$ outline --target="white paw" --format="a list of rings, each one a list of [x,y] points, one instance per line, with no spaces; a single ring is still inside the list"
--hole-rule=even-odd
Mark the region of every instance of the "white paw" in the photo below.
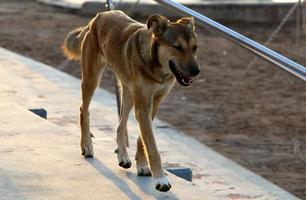
[[[94,153],[92,144],[91,142],[86,144],[81,144],[81,148],[82,154],[84,157],[89,158],[93,157]]]
[[[171,186],[171,183],[170,185],[169,181],[165,175],[163,176],[158,178],[154,178],[153,180],[155,187],[155,189],[162,192],[166,192],[170,190]]]
[[[140,176],[151,176],[151,172],[148,166],[149,165],[137,165],[137,175]]]
[[[119,149],[116,149],[115,152],[117,155],[117,157],[119,165],[120,166],[126,169],[130,168],[132,164],[128,154],[126,151],[119,151]]]

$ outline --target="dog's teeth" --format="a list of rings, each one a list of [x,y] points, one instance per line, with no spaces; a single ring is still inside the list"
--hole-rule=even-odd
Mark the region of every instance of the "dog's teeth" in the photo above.
[[[185,80],[183,77],[181,80],[184,84],[189,85],[191,82],[191,80],[187,79],[189,80]]]

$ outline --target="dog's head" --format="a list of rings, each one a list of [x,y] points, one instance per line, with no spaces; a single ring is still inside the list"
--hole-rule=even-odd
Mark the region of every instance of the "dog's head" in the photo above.
[[[185,86],[189,86],[192,82],[192,78],[196,76],[200,73],[200,69],[198,64],[196,55],[197,49],[197,38],[195,32],[195,27],[194,18],[190,17],[185,17],[180,19],[175,22],[171,22],[166,18],[160,15],[151,15],[147,22],[147,26],[153,33],[153,37],[157,40],[158,46],[158,56],[159,62],[165,72],[173,73],[177,80],[180,85]]]

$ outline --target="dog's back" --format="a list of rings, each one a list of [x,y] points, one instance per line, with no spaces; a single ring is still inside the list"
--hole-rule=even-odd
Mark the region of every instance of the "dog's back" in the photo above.
[[[96,17],[91,20],[87,26],[78,28],[73,30],[66,36],[63,47],[63,50],[66,56],[70,59],[79,60],[81,53],[81,49],[82,43],[87,32],[90,32],[90,34],[94,34],[96,38],[98,38],[97,42],[102,55],[108,58],[108,60],[112,60],[113,55],[120,55],[123,48],[130,35],[139,29],[144,27],[144,25],[130,18],[125,14],[121,11],[111,11],[107,12],[102,12],[97,14]]]

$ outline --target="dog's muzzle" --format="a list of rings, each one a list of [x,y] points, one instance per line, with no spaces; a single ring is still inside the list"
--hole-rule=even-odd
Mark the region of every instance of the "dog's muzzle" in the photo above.
[[[171,71],[175,76],[178,83],[183,86],[187,87],[187,86],[191,85],[191,84],[193,81],[191,77],[184,76],[182,72],[179,70],[174,61],[170,60],[169,62],[169,66]],[[196,75],[200,72],[199,70]],[[196,73],[195,71],[194,74]]]

